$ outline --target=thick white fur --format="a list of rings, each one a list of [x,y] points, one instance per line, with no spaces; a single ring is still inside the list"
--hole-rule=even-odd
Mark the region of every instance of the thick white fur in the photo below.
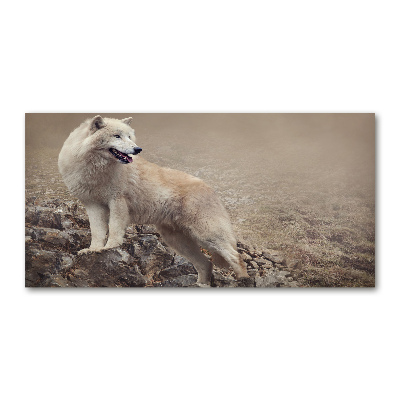
[[[233,268],[238,278],[248,277],[247,270],[236,249],[236,242],[227,212],[215,192],[200,179],[176,170],[160,167],[135,155],[132,163],[122,164],[108,151],[111,147],[130,155],[136,146],[134,131],[129,125],[132,119],[118,120],[98,116],[85,122],[72,132],[65,142],[59,156],[59,170],[70,192],[81,200],[85,206],[89,217],[92,238],[90,248],[80,252],[97,251],[120,246],[123,242],[125,231],[129,224],[155,224],[167,244],[193,263],[198,272],[198,284],[209,286],[212,272],[212,264],[201,251],[200,247],[207,249],[212,255],[213,262],[218,265]]]

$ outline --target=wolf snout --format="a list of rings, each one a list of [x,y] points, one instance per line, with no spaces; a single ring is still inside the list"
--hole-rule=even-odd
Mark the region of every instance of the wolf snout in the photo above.
[[[138,147],[134,147],[133,149],[133,153],[134,155],[139,154],[142,150],[142,148]]]

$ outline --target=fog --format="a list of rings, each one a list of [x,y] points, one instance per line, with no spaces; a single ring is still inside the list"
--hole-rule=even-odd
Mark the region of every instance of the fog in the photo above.
[[[350,178],[355,174],[364,181],[374,184],[375,146],[375,114],[165,114],[127,113],[121,114],[99,113],[104,117],[124,118],[132,115],[137,138],[137,144],[143,148],[143,157],[150,157],[158,152],[160,147],[167,146],[176,147],[177,151],[185,149],[187,153],[193,152],[200,158],[211,153],[222,161],[247,160],[250,165],[265,162],[269,165],[278,162],[281,172],[285,172],[314,169],[324,171],[335,168],[347,171]],[[55,114],[26,114],[26,149],[47,147],[59,149],[71,131],[86,119],[97,114]]]

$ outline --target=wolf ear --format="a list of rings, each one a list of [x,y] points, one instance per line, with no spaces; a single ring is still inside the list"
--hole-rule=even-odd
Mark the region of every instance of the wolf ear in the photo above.
[[[90,131],[93,133],[98,130],[106,126],[106,125],[103,119],[100,115],[97,115],[97,116],[93,118],[90,124]]]
[[[121,121],[129,126],[130,126],[132,121],[132,117],[127,117],[129,118],[122,119]]]

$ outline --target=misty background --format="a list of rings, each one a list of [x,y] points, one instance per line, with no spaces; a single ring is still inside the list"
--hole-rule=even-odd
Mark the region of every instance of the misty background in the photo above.
[[[375,114],[142,114],[118,114],[102,113],[102,117],[122,118],[132,116],[138,144],[144,148],[143,156],[150,157],[158,152],[159,146],[174,146],[178,148],[196,149],[201,151],[198,157],[206,156],[208,152],[217,152],[222,161],[230,161],[234,158],[240,160],[245,159],[249,165],[257,165],[261,162],[269,164],[279,162],[281,172],[293,171],[300,172],[299,168],[331,169],[344,170],[351,181],[354,176],[361,179],[373,189],[374,185],[375,151]],[[26,148],[40,148],[44,147],[60,149],[71,131],[80,125],[85,119],[93,117],[98,114],[26,114]]]
[[[51,113],[47,114],[26,114],[26,195],[69,198],[57,169],[57,157],[63,143],[70,133],[86,119],[99,114],[105,117],[122,118],[133,117],[132,126],[135,130],[137,145],[143,148],[142,157],[163,166],[179,169],[203,179],[217,191],[227,208],[239,239],[266,248],[278,248],[303,261],[303,278],[320,285],[330,285],[341,279],[348,283],[354,282],[369,286],[373,284],[375,265],[375,114],[178,114],[114,113],[68,114]]]

